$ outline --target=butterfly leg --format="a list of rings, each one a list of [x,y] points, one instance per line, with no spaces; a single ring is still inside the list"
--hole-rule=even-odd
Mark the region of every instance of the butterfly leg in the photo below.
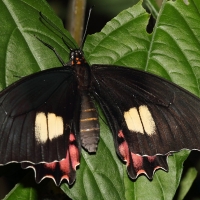
[[[41,39],[34,35],[38,40],[46,46],[53,51],[60,62],[64,67],[65,65],[65,63],[61,57],[57,52],[55,49],[55,48],[43,41]]]

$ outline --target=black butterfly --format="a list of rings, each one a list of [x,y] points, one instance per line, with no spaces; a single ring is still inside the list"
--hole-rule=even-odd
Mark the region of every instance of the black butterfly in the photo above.
[[[13,162],[20,162],[23,168],[34,168],[36,175],[36,181],[39,182],[44,178],[49,177],[53,179],[58,186],[63,179],[67,179],[70,185],[74,182],[76,167],[79,163],[81,146],[89,152],[96,152],[99,139],[99,125],[97,111],[93,100],[97,101],[103,111],[112,132],[116,151],[120,158],[126,162],[128,173],[132,179],[136,179],[140,174],[144,174],[151,180],[155,170],[160,169],[168,170],[167,157],[170,153],[180,150],[184,148],[191,149],[200,149],[200,99],[176,85],[154,75],[141,71],[119,66],[103,65],[93,65],[90,67],[84,58],[83,53],[81,49],[71,49],[70,60],[67,64],[62,64],[65,66],[50,69],[27,76],[9,86],[0,93],[0,164],[5,164]]]

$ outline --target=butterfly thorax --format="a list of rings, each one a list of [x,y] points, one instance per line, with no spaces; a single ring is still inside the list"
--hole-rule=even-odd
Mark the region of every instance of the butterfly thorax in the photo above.
[[[70,65],[74,68],[76,75],[78,83],[78,88],[80,92],[83,91],[87,92],[90,86],[90,68],[84,57],[82,50],[78,49],[74,49],[76,50],[71,50],[70,57]]]

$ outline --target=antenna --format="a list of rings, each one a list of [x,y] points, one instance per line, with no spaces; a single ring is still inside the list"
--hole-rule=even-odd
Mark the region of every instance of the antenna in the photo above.
[[[86,37],[87,30],[90,17],[93,7],[94,9],[94,4],[89,10],[88,16],[86,24],[84,33],[81,44],[79,49],[82,50],[83,48],[83,47]]]
[[[63,33],[59,27],[58,27],[53,23],[45,16],[41,13],[43,12],[39,12],[40,18],[44,20],[47,24],[54,28],[56,31],[62,35],[62,39],[66,45],[66,42],[64,41],[64,37],[66,37],[64,33]],[[73,43],[70,39],[68,39],[73,45],[75,48],[76,48]],[[67,44],[66,46],[71,50]]]

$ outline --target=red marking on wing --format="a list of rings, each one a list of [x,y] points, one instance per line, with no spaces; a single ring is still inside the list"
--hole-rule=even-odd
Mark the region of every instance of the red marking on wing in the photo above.
[[[45,167],[53,170],[56,166],[56,162],[51,162],[53,163],[45,163],[44,165]]]
[[[120,138],[124,140],[119,146],[118,149],[119,147],[119,151],[125,162],[126,160],[128,166],[130,163],[130,159],[129,152],[130,154],[127,142],[125,142],[124,136],[121,130],[120,129],[118,136]]]
[[[136,154],[132,152],[130,152],[127,141],[126,141],[123,133],[121,129],[118,134],[118,137],[120,142],[118,148],[119,148],[119,152],[123,160],[126,161],[126,164],[129,176],[133,179],[136,179],[140,174],[144,174],[150,179],[152,179],[154,172],[158,169],[162,169],[166,171],[168,170],[167,157],[169,155],[158,155],[150,156],[144,155],[144,156]]]
[[[52,178],[56,184],[56,185],[60,185],[61,181],[65,179],[71,184],[75,181],[76,167],[81,163],[79,162],[80,158],[79,150],[77,147],[75,143],[76,138],[75,137],[73,133],[71,133],[69,137],[69,145],[68,149],[66,153],[66,157],[62,160],[60,161],[56,161],[49,163],[32,164],[27,162],[23,163],[22,162],[22,167],[25,168],[33,168],[35,172],[36,180],[36,182],[40,183],[43,179],[48,178]]]
[[[138,173],[140,171],[145,171],[142,169],[143,165],[143,157],[139,155],[132,153],[131,152],[131,156],[133,161],[133,165],[135,169],[137,172]]]
[[[71,143],[75,141],[76,139],[73,133],[72,132],[69,136],[69,142]]]

